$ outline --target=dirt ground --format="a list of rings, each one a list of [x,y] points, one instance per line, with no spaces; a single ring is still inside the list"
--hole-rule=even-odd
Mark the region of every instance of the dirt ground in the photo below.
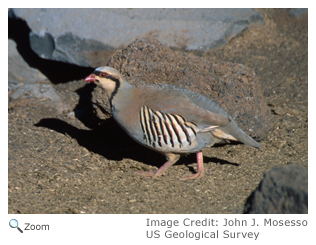
[[[297,18],[288,15],[286,11],[258,9],[264,15],[264,25],[254,26],[229,42],[226,46],[214,51],[194,53],[212,60],[220,60],[240,63],[253,69],[258,77],[267,103],[271,110],[273,126],[266,138],[260,142],[263,149],[259,150],[240,144],[221,144],[203,151],[206,173],[202,179],[181,181],[177,179],[196,169],[196,160],[194,155],[185,156],[163,176],[155,179],[146,179],[133,173],[136,171],[154,169],[164,164],[164,157],[139,145],[129,138],[116,124],[112,119],[97,122],[93,128],[87,126],[79,116],[75,117],[70,114],[57,114],[54,110],[41,107],[40,104],[8,107],[8,213],[241,213],[245,200],[258,185],[264,172],[276,166],[297,163],[308,169],[308,28],[307,15]],[[83,80],[53,85],[56,89],[66,97],[68,103],[75,108],[79,101],[86,85]]]

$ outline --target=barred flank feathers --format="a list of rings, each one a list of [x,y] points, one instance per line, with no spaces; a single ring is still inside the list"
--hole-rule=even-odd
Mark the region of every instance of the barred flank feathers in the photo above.
[[[141,128],[143,132],[145,142],[155,148],[161,148],[165,147],[174,148],[179,148],[191,146],[192,143],[197,134],[196,129],[197,126],[193,123],[187,122],[182,116],[174,114],[170,114],[159,111],[152,110],[146,106],[143,106],[140,111],[140,122]]]

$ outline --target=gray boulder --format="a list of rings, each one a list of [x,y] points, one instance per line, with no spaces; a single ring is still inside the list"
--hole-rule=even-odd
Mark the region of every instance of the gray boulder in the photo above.
[[[9,87],[20,83],[31,84],[33,84],[37,82],[44,83],[48,83],[48,81],[47,77],[42,74],[41,72],[36,69],[29,67],[29,66],[23,59],[18,52],[16,48],[16,44],[13,40],[9,39],[8,42],[8,77]]]
[[[252,9],[12,9],[11,15],[25,20],[32,31],[30,35],[31,48],[42,58],[56,60],[87,67],[95,67],[106,64],[115,51],[125,47],[137,38],[146,37],[154,37],[166,46],[190,50],[206,50],[216,48],[224,45],[231,39],[249,27],[249,25],[264,22],[261,14]]]
[[[248,198],[245,204],[244,211],[245,214],[308,214],[308,174],[305,168],[298,164],[291,164],[289,165],[276,167],[265,173],[259,185]]]
[[[59,113],[70,110],[70,108],[64,101],[61,96],[54,88],[51,84],[47,77],[38,70],[31,67],[25,62],[18,52],[16,48],[16,44],[13,40],[9,39],[8,42],[8,90],[9,108],[12,108],[16,106],[37,105],[53,108]]]

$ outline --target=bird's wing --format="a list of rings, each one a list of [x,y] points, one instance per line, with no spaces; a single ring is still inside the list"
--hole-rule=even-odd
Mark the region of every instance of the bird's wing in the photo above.
[[[179,96],[175,99],[169,96],[164,96],[163,100],[159,99],[159,100],[154,97],[147,101],[145,105],[152,110],[160,112],[161,115],[169,116],[179,118],[185,123],[191,123],[197,126],[197,132],[206,132],[214,130],[217,128],[225,126],[230,122],[229,118],[211,111],[206,110],[197,105],[192,101],[186,97],[182,96]]]

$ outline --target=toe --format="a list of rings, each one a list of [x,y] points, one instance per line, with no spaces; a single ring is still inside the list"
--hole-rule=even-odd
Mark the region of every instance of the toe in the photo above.
[[[200,172],[195,173],[197,174],[193,174],[186,176],[185,176],[179,179],[182,180],[193,179],[197,179],[203,177],[203,172],[202,171]]]
[[[142,171],[135,172],[135,174],[140,175],[146,177],[153,177],[155,174],[156,173],[152,170],[151,170],[147,172],[140,172]]]

